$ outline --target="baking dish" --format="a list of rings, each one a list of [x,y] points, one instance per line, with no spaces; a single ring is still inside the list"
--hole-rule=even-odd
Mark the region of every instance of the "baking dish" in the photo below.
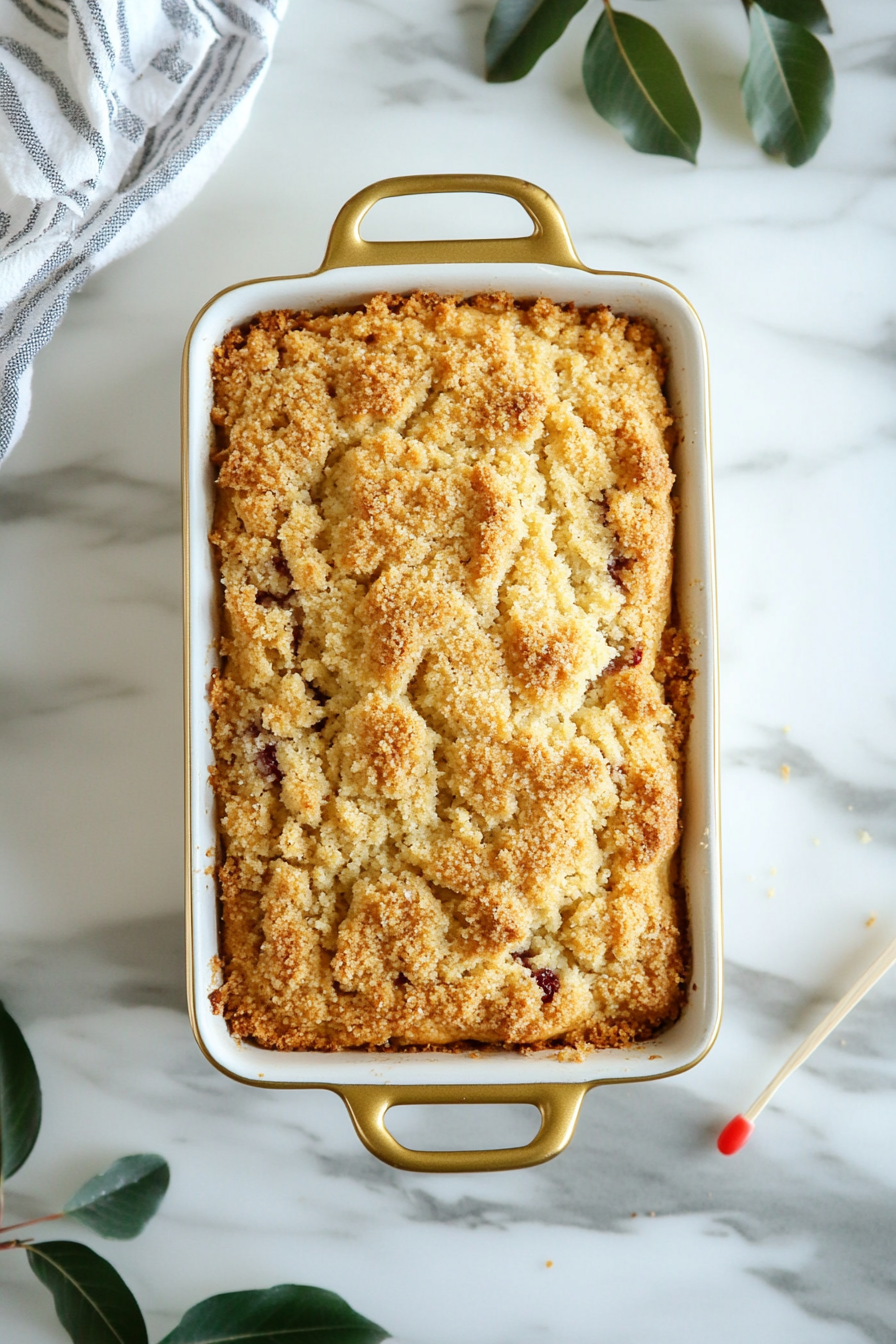
[[[698,1063],[714,1042],[721,1016],[721,893],[719,835],[716,618],[708,373],[705,339],[698,317],[684,296],[663,280],[631,273],[590,270],[579,261],[559,208],[543,190],[514,178],[469,175],[390,178],[365,189],[345,204],[334,224],[322,267],[309,275],[260,279],[228,287],[201,309],[188,334],[183,358],[182,399],[184,545],[187,991],[191,1021],[198,1044],[211,1063],[236,1081],[272,1088],[325,1088],[342,1096],[362,1143],[381,1160],[405,1169],[435,1172],[511,1169],[547,1161],[570,1141],[585,1092],[603,1084],[642,1081],[680,1073]],[[680,430],[673,464],[681,506],[676,535],[675,580],[679,613],[690,639],[695,669],[693,719],[686,756],[681,862],[690,920],[692,974],[681,1019],[655,1039],[627,1048],[599,1050],[576,1061],[559,1060],[557,1051],[441,1053],[283,1052],[265,1050],[231,1038],[223,1018],[213,1013],[208,995],[218,982],[218,910],[214,866],[216,847],[215,803],[208,779],[211,756],[208,686],[216,655],[219,587],[208,537],[213,507],[213,470],[210,461],[211,355],[227,331],[263,310],[349,307],[380,291],[407,292],[418,288],[457,294],[503,289],[520,298],[544,296],[581,305],[607,304],[615,311],[647,319],[660,333],[670,358],[667,393]],[[367,242],[359,228],[369,208],[382,198],[433,192],[487,192],[513,197],[531,217],[535,231],[524,238],[428,242]],[[395,1104],[529,1103],[541,1110],[541,1129],[528,1146],[478,1151],[424,1152],[403,1148],[385,1128],[385,1113]]]

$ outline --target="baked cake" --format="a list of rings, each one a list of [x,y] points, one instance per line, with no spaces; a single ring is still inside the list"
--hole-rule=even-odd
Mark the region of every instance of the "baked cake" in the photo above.
[[[236,1036],[279,1049],[457,1047],[461,1044],[603,1046],[643,1039],[678,1016],[687,968],[686,930],[676,879],[680,759],[687,717],[687,650],[670,622],[673,516],[663,349],[650,326],[611,312],[489,294],[467,299],[416,292],[408,297],[381,294],[348,313],[267,312],[228,334],[213,359],[217,503],[213,534],[223,586],[222,669],[211,689],[221,852],[222,984],[212,999]]]

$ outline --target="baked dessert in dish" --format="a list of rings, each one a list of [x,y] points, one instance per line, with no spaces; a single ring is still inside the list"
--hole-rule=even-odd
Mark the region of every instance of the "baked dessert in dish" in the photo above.
[[[688,963],[685,916],[676,876],[682,747],[688,724],[687,642],[670,620],[673,526],[669,449],[674,427],[663,394],[665,355],[652,327],[609,311],[487,294],[469,298],[381,294],[348,313],[267,312],[229,334],[215,353],[213,369],[217,502],[213,533],[223,587],[221,671],[211,679],[215,788],[219,807],[222,982],[212,999],[236,1036],[279,1049],[460,1048],[474,1041],[502,1046],[608,1046],[646,1038],[679,1015]]]

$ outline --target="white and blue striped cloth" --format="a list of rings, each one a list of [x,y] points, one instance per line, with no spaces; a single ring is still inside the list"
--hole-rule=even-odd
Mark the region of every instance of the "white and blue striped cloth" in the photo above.
[[[29,414],[31,364],[64,315],[69,297],[99,268],[137,246],[169,221],[199,190],[240,135],[267,67],[286,0],[0,0],[0,461],[16,441]]]

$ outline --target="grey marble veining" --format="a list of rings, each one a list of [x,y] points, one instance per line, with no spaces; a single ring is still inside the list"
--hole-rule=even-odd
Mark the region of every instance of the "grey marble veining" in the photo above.
[[[796,173],[762,158],[743,123],[738,85],[748,40],[736,0],[675,0],[625,5],[661,28],[678,54],[705,112],[700,168],[634,154],[589,108],[577,67],[597,5],[588,6],[525,82],[491,87],[481,79],[481,42],[491,5],[450,0],[294,0],[246,135],[201,195],[150,244],[89,282],[35,368],[33,419],[0,481],[0,994],[25,1027],[45,1085],[45,1124],[34,1156],[8,1186],[11,1213],[51,1211],[86,1177],[126,1151],[162,1151],[172,1164],[173,1183],[159,1216],[136,1242],[108,1244],[70,1229],[110,1258],[134,1288],[156,1341],[202,1295],[292,1280],[333,1288],[407,1344],[651,1344],[670,1333],[696,1344],[887,1344],[896,1337],[896,982],[884,981],[775,1098],[743,1153],[726,1161],[713,1148],[719,1126],[754,1098],[800,1039],[896,932],[896,718],[893,685],[896,261],[896,2],[831,6],[838,89],[833,130],[814,161]],[[335,211],[357,189],[382,176],[426,171],[491,171],[532,179],[556,196],[588,265],[658,274],[682,288],[702,315],[711,351],[719,563],[727,963],[725,1020],[717,1046],[695,1071],[660,1083],[595,1089],[569,1150],[544,1168],[489,1176],[427,1177],[389,1170],[362,1150],[337,1097],[241,1088],[207,1065],[191,1039],[183,993],[178,366],[184,335],[198,308],[223,286],[254,275],[299,273],[318,266]],[[525,1142],[534,1125],[530,1108],[408,1110],[389,1121],[406,1143]],[[13,1255],[0,1257],[0,1336],[20,1344],[51,1344],[62,1337],[47,1294]],[[381,216],[408,235],[461,236],[468,218],[444,199],[398,203]],[[502,229],[507,215],[484,207],[478,227]]]
[[[4,953],[3,992],[23,1029],[39,1019],[69,1017],[108,1005],[160,1007],[186,1013],[184,961],[184,921],[176,912],[143,919],[109,923],[71,937],[7,940]]]
[[[0,733],[6,726],[11,732],[25,727],[27,720],[35,716],[56,715],[92,703],[131,697],[140,693],[138,688],[97,676],[85,676],[58,680],[8,681],[0,684]]]
[[[780,732],[766,727],[763,732],[768,744],[764,747],[744,748],[731,754],[730,765],[757,768],[773,776],[780,776],[782,763],[787,765],[791,779],[811,782],[813,790],[821,799],[854,813],[854,820],[858,830],[866,823],[875,827],[875,840],[891,844],[896,843],[896,787],[870,787],[841,776],[829,769],[806,748],[790,735],[782,748]],[[892,766],[892,758],[886,764]]]
[[[89,532],[97,544],[137,544],[156,538],[180,534],[180,492],[174,485],[136,479],[124,472],[97,462],[81,462],[48,469],[43,472],[12,476],[0,495],[0,525],[29,520],[73,523]]]

